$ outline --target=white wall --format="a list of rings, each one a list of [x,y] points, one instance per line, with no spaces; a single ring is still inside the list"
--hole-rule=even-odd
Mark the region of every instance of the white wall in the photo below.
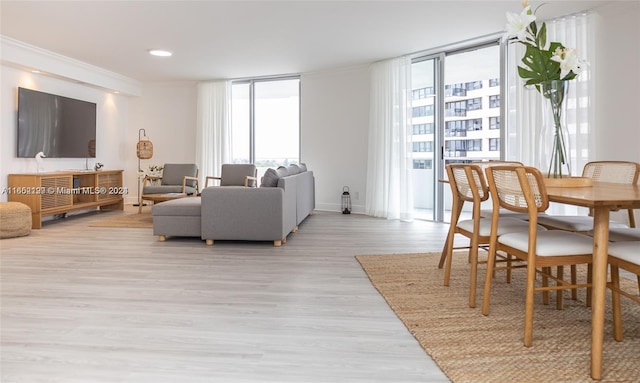
[[[597,59],[595,63],[597,97],[594,104],[596,111],[596,144],[594,160],[623,160],[640,162],[640,29],[640,2],[614,2],[597,10],[598,33],[595,37]]]
[[[7,186],[8,179],[7,175],[13,173],[33,173],[37,172],[35,159],[27,158],[17,158],[17,87],[23,87],[97,103],[96,158],[88,160],[88,166],[92,168],[97,161],[104,164],[106,169],[126,169],[128,165],[126,134],[129,114],[128,97],[118,95],[92,87],[61,79],[36,74],[2,64],[1,69],[0,96],[0,184],[3,189]],[[86,165],[86,159],[75,159],[45,158],[44,162],[44,171],[54,171],[68,169],[84,169]],[[7,201],[7,196],[4,192],[0,197],[1,201]]]
[[[340,211],[343,186],[348,186],[350,190],[353,212],[361,214],[364,210],[366,181],[369,107],[369,66],[358,67],[305,74],[301,78],[301,161],[307,164],[309,169],[313,170],[316,181],[316,208],[320,210]]]
[[[136,146],[139,135],[139,129],[144,129],[147,136],[153,144],[153,158],[140,161],[141,169],[147,170],[149,165],[161,165],[165,163],[195,163],[195,155],[197,92],[196,84],[191,82],[176,82],[174,83],[163,83],[143,84],[141,97],[131,98],[128,128],[126,135],[128,147],[125,183],[132,186],[130,196],[125,202],[134,203],[138,194],[137,177],[138,160],[136,154]]]

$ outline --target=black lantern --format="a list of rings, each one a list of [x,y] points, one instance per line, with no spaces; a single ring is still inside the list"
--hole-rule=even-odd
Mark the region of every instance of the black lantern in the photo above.
[[[351,212],[351,199],[349,191],[349,188],[346,186],[343,187],[342,200],[342,213],[345,214],[350,214]]]

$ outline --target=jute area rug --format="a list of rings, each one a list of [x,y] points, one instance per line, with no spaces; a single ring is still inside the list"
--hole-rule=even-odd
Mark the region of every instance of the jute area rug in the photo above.
[[[507,382],[511,383],[532,382],[591,382],[590,371],[591,310],[584,305],[585,297],[583,288],[577,301],[570,299],[569,293],[565,291],[564,310],[556,310],[553,295],[549,305],[542,305],[541,294],[537,294],[534,315],[534,334],[533,347],[523,347],[524,297],[524,269],[514,270],[512,284],[505,283],[503,274],[499,272],[494,282],[489,316],[481,315],[482,289],[484,282],[484,265],[479,266],[478,297],[476,308],[468,307],[469,266],[466,253],[454,256],[450,287],[443,286],[443,270],[437,268],[440,253],[418,254],[362,255],[356,257],[373,284],[396,314],[425,350],[453,382]],[[640,305],[626,298],[622,298],[624,342],[616,342],[612,336],[610,301],[608,296],[605,327],[603,370],[603,382],[640,382]],[[635,280],[625,279],[623,286],[629,289],[638,288]],[[580,278],[584,278],[586,271],[582,267]]]
[[[133,213],[132,214],[120,215],[112,218],[104,219],[100,219],[96,220],[89,225],[91,227],[105,227],[128,228],[153,228],[153,223],[152,216],[150,212],[142,212],[141,214]]]

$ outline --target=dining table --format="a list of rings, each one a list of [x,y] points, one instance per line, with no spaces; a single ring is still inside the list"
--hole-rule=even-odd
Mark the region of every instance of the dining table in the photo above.
[[[592,277],[592,297],[591,308],[592,312],[591,351],[590,370],[592,379],[602,380],[603,363],[604,321],[607,281],[609,229],[610,211],[619,209],[640,208],[640,185],[621,184],[615,183],[594,182],[590,187],[564,187],[560,186],[546,187],[549,201],[559,203],[590,208],[594,218],[593,242]]]

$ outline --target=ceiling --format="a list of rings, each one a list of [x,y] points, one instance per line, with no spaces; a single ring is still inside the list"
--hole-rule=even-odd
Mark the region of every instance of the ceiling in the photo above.
[[[504,29],[506,11],[520,12],[520,1],[207,1],[2,1],[0,5],[0,34],[143,82],[196,81],[304,73],[364,64],[495,33]],[[596,7],[609,1],[551,1],[537,11],[539,19],[547,19]],[[175,53],[170,59],[149,56],[148,49],[163,48]]]

